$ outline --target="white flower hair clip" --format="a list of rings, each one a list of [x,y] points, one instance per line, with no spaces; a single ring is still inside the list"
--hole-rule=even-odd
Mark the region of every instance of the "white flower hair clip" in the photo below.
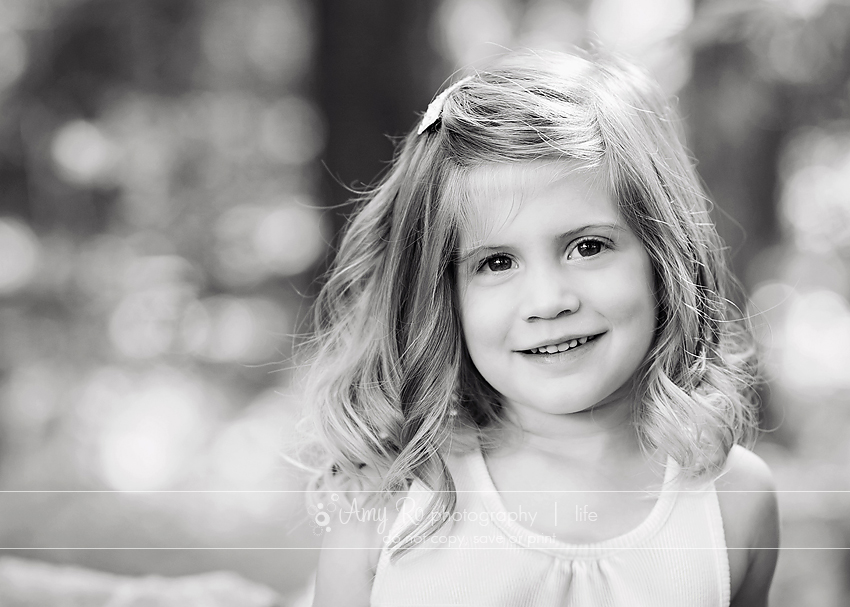
[[[417,129],[417,135],[421,135],[424,131],[434,124],[441,116],[444,103],[449,95],[461,86],[472,79],[472,76],[468,76],[451,85],[439,94],[428,106],[423,116]]]

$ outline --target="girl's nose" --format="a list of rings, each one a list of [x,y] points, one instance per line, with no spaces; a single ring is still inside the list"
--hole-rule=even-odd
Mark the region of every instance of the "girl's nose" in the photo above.
[[[528,322],[545,319],[553,319],[563,315],[577,312],[580,306],[580,300],[575,288],[569,285],[565,279],[557,273],[542,273],[532,277],[527,283],[524,298],[524,305],[523,316]]]

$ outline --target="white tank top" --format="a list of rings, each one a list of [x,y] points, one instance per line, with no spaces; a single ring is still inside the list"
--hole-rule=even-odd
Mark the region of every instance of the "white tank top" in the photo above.
[[[713,483],[698,491],[677,491],[667,486],[675,473],[675,464],[669,460],[665,476],[665,486],[647,518],[630,532],[608,540],[587,544],[569,544],[527,529],[507,513],[489,475],[482,453],[478,450],[455,459],[450,467],[458,490],[457,510],[464,516],[447,524],[435,535],[391,563],[386,547],[381,553],[373,585],[371,603],[375,607],[418,606],[443,606],[532,607],[567,606],[728,607],[730,600],[730,572],[717,494]],[[414,482],[389,535],[398,535],[413,519],[417,508],[424,510],[432,493],[419,482]]]

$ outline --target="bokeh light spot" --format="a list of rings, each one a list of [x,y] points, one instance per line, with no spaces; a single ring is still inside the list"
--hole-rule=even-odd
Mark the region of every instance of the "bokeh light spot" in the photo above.
[[[90,427],[86,434],[94,437],[98,466],[108,486],[120,490],[161,490],[173,485],[187,474],[199,455],[215,420],[211,407],[211,396],[198,378],[172,368],[159,368],[137,376],[118,369],[105,369],[93,375],[85,387],[79,410],[85,424]]]
[[[223,214],[216,223],[215,232],[217,239],[216,254],[218,265],[216,269],[220,279],[232,285],[244,286],[258,282],[273,274],[288,276],[303,272],[317,262],[325,250],[326,235],[321,215],[315,209],[308,205],[309,199],[296,198],[273,205],[241,205],[233,208]]]
[[[262,149],[275,160],[288,164],[301,164],[311,161],[322,151],[325,140],[325,126],[320,114],[314,105],[302,97],[291,96],[276,102],[266,109],[262,116],[260,133]]]
[[[23,223],[11,218],[0,218],[0,295],[10,294],[20,289],[29,283],[34,276],[40,256],[40,245],[34,233]]]
[[[783,153],[784,180],[780,202],[780,210],[787,230],[792,234],[799,250],[822,253],[850,248],[850,134],[845,130],[839,129],[830,133],[825,130],[805,130],[792,137]]]
[[[280,455],[286,432],[291,431],[296,415],[291,406],[291,401],[275,391],[271,390],[260,394],[241,415],[225,426],[216,438],[210,451],[210,466],[217,486],[251,489],[280,480],[275,474],[281,470],[284,463]]]
[[[693,20],[693,6],[691,0],[594,0],[589,11],[589,30],[597,35],[601,41],[610,47],[629,52],[637,52],[681,32]]]
[[[204,299],[189,306],[182,320],[181,331],[183,342],[188,351],[203,358],[221,362],[262,362],[276,354],[281,340],[289,329],[290,322],[287,310],[274,301],[263,298],[240,298],[232,296],[217,296]]]
[[[770,1],[781,5],[789,12],[801,18],[807,19],[811,19],[818,16],[825,8],[829,3],[830,0],[770,0]]]
[[[117,147],[95,124],[82,120],[75,120],[66,124],[59,129],[53,139],[51,148],[52,156],[61,176],[69,182],[82,185],[102,184],[111,182],[113,168],[116,166]]]
[[[258,7],[249,26],[251,30],[248,40],[247,52],[250,59],[267,80],[287,82],[306,70],[312,48],[311,28],[308,15],[303,5],[297,2],[276,0],[272,2],[266,2]]]
[[[769,348],[781,345],[784,338],[784,324],[786,316],[797,296],[793,288],[784,283],[771,281],[757,285],[750,298],[749,315],[755,331],[756,339],[763,345]]]
[[[576,7],[560,0],[538,0],[530,3],[523,18],[518,41],[521,47],[552,50],[568,51],[581,43],[585,35],[586,21],[584,15],[578,11]]]
[[[838,294],[827,289],[802,294],[794,301],[786,320],[782,370],[786,380],[793,385],[827,391],[850,388],[850,307],[845,299]]]
[[[442,3],[438,17],[442,36],[442,45],[457,64],[466,66],[503,52],[512,42],[513,30],[509,4],[501,0],[448,0]]]
[[[109,336],[115,348],[123,355],[133,358],[150,358],[162,355],[170,350],[186,306],[195,299],[196,286],[194,280],[193,266],[182,257],[170,255],[141,257],[128,262],[122,274],[120,283],[125,292],[111,316],[109,326]]]
[[[300,274],[316,263],[325,251],[325,246],[320,214],[314,209],[299,205],[291,204],[274,210],[263,218],[258,225],[254,234],[254,245],[260,259],[277,274],[286,276]]]

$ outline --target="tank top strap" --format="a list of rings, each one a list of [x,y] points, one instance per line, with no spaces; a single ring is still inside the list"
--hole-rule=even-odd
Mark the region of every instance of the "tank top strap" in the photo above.
[[[491,519],[508,536],[516,539],[519,544],[530,549],[546,552],[562,559],[599,558],[617,551],[638,547],[661,530],[670,515],[676,502],[678,491],[672,487],[679,467],[672,458],[668,458],[665,470],[664,482],[655,504],[650,513],[639,525],[630,531],[615,537],[598,542],[579,544],[568,543],[542,535],[524,527],[508,514],[501,497],[490,476],[483,453],[479,450],[469,454],[465,460],[468,467],[471,481],[484,507],[491,515]]]

